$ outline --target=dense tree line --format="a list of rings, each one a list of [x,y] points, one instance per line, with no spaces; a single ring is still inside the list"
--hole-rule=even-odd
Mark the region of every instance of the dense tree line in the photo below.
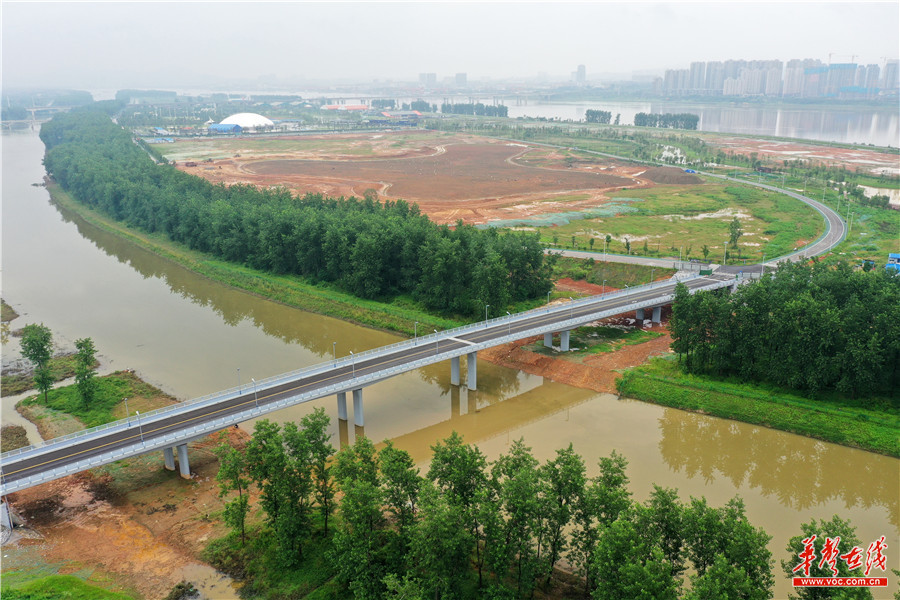
[[[587,477],[585,462],[570,445],[542,464],[520,439],[492,464],[474,445],[466,444],[456,433],[432,447],[433,457],[424,478],[408,453],[387,442],[380,451],[364,436],[326,461],[333,451],[324,434],[328,419],[320,408],[298,427],[289,423],[282,428],[265,420],[257,423],[245,454],[223,444],[219,478],[223,494],[231,498],[224,513],[235,534],[243,537],[249,481],[257,487],[266,522],[258,537],[276,548],[286,568],[299,568],[303,560],[303,540],[310,539],[313,510],[326,515],[337,510],[328,556],[337,578],[358,600],[397,597],[401,588],[408,598],[527,598],[550,584],[553,571],[565,558],[583,582],[584,595],[599,599],[644,598],[721,598],[753,600],[770,598],[773,581],[771,553],[766,546],[771,537],[747,521],[743,504],[737,497],[718,509],[701,498],[683,504],[675,490],[656,487],[645,504],[634,501],[628,488],[627,461],[617,453],[599,460],[597,477]],[[692,590],[683,592],[687,572]],[[341,492],[337,503],[330,482]],[[250,591],[266,584],[250,581]]]
[[[441,104],[441,112],[445,114],[457,114],[496,117],[508,117],[508,107],[504,105],[486,105],[482,103],[445,103]]]
[[[607,111],[588,109],[585,113],[585,122],[592,123],[609,124],[613,114],[609,111]]]
[[[458,223],[455,228],[435,225],[413,205],[401,200],[381,203],[374,198],[329,198],[311,193],[299,198],[284,189],[261,190],[248,185],[215,185],[166,165],[157,165],[125,132],[99,111],[77,110],[57,117],[42,126],[41,137],[48,149],[44,162],[48,171],[76,200],[147,232],[161,232],[191,248],[261,270],[303,276],[312,281],[328,281],[359,297],[374,299],[408,293],[430,309],[478,316],[486,303],[499,309],[513,302],[542,296],[551,288],[550,271],[537,235],[480,230]]]
[[[812,393],[832,389],[853,395],[887,393],[895,395],[900,386],[900,279],[881,269],[870,272],[855,270],[842,262],[833,267],[820,262],[809,266],[784,262],[774,274],[766,274],[761,280],[739,287],[734,293],[702,292],[692,295],[680,284],[676,290],[670,326],[675,351],[688,371],[721,375],[737,375],[744,379],[772,383]]]
[[[696,130],[699,122],[699,116],[688,113],[667,113],[663,114],[645,113],[636,113],[634,121],[635,126],[666,128]]]

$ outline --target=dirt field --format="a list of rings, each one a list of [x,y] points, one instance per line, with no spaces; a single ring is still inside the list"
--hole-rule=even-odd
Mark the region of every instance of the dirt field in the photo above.
[[[551,213],[596,208],[608,200],[607,193],[624,188],[640,188],[686,176],[678,169],[654,169],[612,164],[574,156],[567,151],[550,151],[521,144],[429,132],[416,135],[406,133],[347,136],[270,139],[249,142],[240,140],[187,141],[164,149],[168,157],[206,157],[205,161],[190,167],[180,160],[178,168],[217,183],[243,183],[265,187],[279,184],[300,193],[313,192],[334,196],[360,196],[373,189],[383,198],[402,199],[418,203],[422,211],[439,223],[453,223],[460,219],[471,224]],[[235,151],[230,158],[220,158],[228,151]],[[700,181],[693,176],[687,175],[693,184]]]
[[[221,582],[213,570],[199,561],[198,553],[209,538],[224,535],[225,528],[209,517],[223,507],[214,478],[218,468],[218,462],[211,450],[219,441],[212,436],[190,445],[190,457],[193,480],[187,481],[163,469],[161,453],[153,453],[89,472],[81,473],[10,495],[12,506],[28,528],[17,539],[4,544],[4,570],[54,570],[60,573],[91,573],[90,580],[113,582],[111,587],[137,592],[143,598],[162,598],[181,579],[192,579],[210,597],[235,597],[233,593],[210,594]],[[248,437],[241,430],[228,429],[231,444],[241,448]]]
[[[721,148],[725,151],[748,156],[755,152],[759,157],[780,160],[801,160],[832,165],[842,166],[850,170],[860,169],[877,175],[883,171],[890,176],[900,174],[900,156],[865,149],[832,147],[794,142],[718,136],[708,141],[710,146]]]

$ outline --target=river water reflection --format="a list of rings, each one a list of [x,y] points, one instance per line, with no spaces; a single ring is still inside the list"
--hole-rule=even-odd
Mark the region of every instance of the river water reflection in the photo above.
[[[616,450],[628,458],[631,488],[638,499],[646,499],[653,483],[678,489],[683,499],[702,495],[718,506],[737,494],[744,498],[750,519],[774,536],[770,546],[776,561],[788,558],[783,548],[802,522],[839,515],[852,521],[865,545],[881,535],[887,536],[889,563],[900,555],[899,461],[798,436],[582,390],[479,361],[478,392],[449,386],[449,364],[438,364],[365,388],[365,430],[337,425],[335,398],[327,398],[270,415],[275,421],[295,420],[320,405],[336,420],[331,428],[336,440],[349,441],[362,433],[377,441],[388,439],[411,453],[419,465],[428,463],[431,445],[456,430],[494,459],[521,436],[542,461],[571,441],[595,473],[597,458]],[[141,376],[181,398],[190,398],[330,359],[334,341],[339,356],[398,341],[399,337],[293,309],[218,285],[109,235],[51,204],[46,189],[30,185],[42,181],[42,144],[31,132],[3,135],[2,297],[23,315],[12,324],[15,329],[31,322],[43,322],[68,341],[89,335],[111,367],[136,369]],[[778,569],[776,597],[785,597],[790,588]],[[13,352],[13,345],[4,346],[4,360]],[[4,416],[12,408],[4,401]]]

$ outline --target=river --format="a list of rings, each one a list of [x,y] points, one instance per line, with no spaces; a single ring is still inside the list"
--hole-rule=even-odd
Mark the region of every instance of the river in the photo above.
[[[597,459],[616,449],[629,460],[630,488],[638,500],[647,499],[653,483],[678,489],[682,499],[703,495],[715,506],[738,494],[745,500],[749,519],[773,536],[770,546],[776,561],[776,598],[786,597],[790,589],[778,563],[787,557],[784,547],[803,522],[837,515],[852,520],[864,545],[886,535],[888,563],[895,566],[900,552],[900,461],[799,436],[578,389],[480,361],[477,393],[451,386],[449,364],[438,364],[365,388],[366,429],[337,427],[335,398],[326,398],[271,415],[275,421],[295,420],[320,405],[332,416],[334,440],[349,441],[362,433],[377,441],[391,439],[424,466],[430,458],[430,446],[456,430],[494,459],[521,436],[541,461],[551,458],[555,450],[572,442],[595,475]],[[105,233],[53,205],[45,188],[31,185],[43,181],[42,144],[33,131],[5,133],[2,138],[2,297],[22,315],[12,326],[44,322],[69,346],[79,337],[92,337],[106,367],[134,369],[144,378],[183,400],[329,359],[334,345],[339,356],[397,341],[399,337],[289,308],[216,284]],[[897,583],[890,573],[891,587],[875,596],[889,599]],[[3,399],[3,420],[10,421],[12,406]],[[4,360],[16,353],[12,344],[3,346]]]

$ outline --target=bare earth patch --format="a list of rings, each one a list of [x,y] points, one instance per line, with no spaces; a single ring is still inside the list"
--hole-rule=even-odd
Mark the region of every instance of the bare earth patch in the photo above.
[[[178,168],[216,183],[233,184],[242,183],[261,187],[282,186],[298,193],[319,193],[330,196],[363,196],[369,189],[386,199],[402,199],[419,204],[421,210],[437,223],[453,224],[458,220],[473,224],[558,212],[577,211],[601,206],[609,200],[608,193],[626,188],[642,188],[654,185],[652,179],[668,180],[689,177],[691,184],[700,180],[671,168],[652,169],[649,177],[638,177],[646,168],[586,160],[565,164],[563,155],[521,144],[463,136],[445,136],[391,143],[391,134],[387,134],[374,145],[370,136],[322,136],[307,139],[311,147],[276,155],[265,148],[255,151],[252,143],[245,142],[239,156],[209,160],[189,167],[183,161],[177,164]],[[354,147],[364,145],[365,154],[354,154]],[[316,144],[328,144],[327,149],[317,151]],[[539,153],[539,159],[530,160],[531,153]],[[343,152],[334,142],[344,145]]]

